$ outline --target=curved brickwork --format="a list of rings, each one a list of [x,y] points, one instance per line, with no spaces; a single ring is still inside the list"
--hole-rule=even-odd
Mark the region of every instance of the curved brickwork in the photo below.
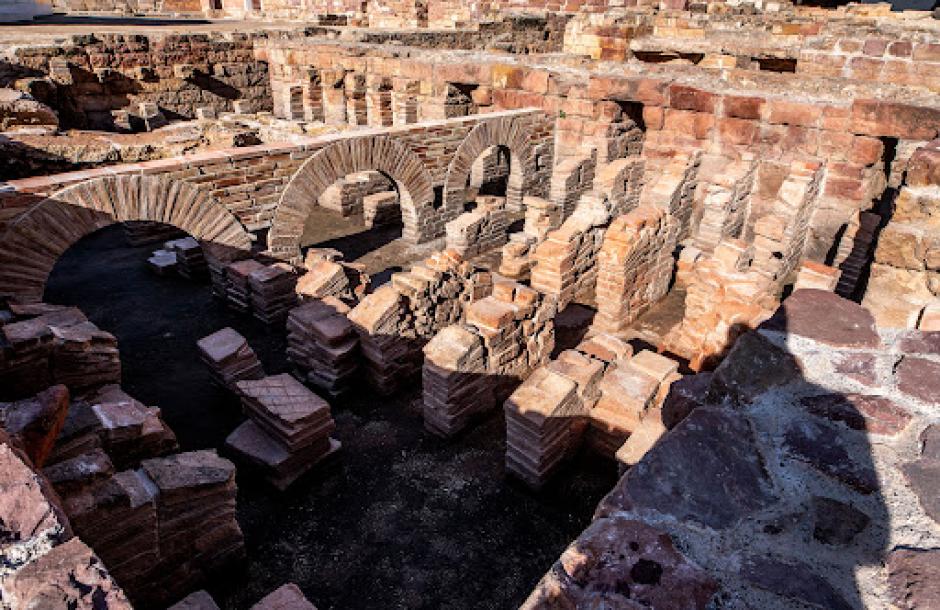
[[[487,148],[497,145],[505,146],[510,152],[510,170],[506,192],[508,205],[521,208],[523,195],[526,191],[531,177],[536,172],[536,158],[532,145],[532,136],[524,125],[513,117],[503,117],[498,119],[481,123],[474,127],[458,148],[448,167],[444,187],[444,215],[451,219],[463,211],[467,180],[473,163]]]
[[[405,239],[417,243],[429,240],[443,233],[443,222],[435,223],[432,177],[416,154],[401,144],[383,136],[376,136],[339,141],[317,152],[301,166],[291,179],[279,202],[269,237],[269,249],[276,254],[290,258],[299,255],[300,242],[305,222],[311,208],[318,204],[319,198],[330,185],[350,174],[369,170],[382,172],[394,181],[399,192]]]
[[[183,229],[198,239],[241,249],[249,249],[252,242],[248,233],[230,212],[192,184],[159,176],[107,176],[79,183],[61,190],[40,202],[10,225],[0,240],[0,293],[12,294],[24,300],[41,300],[47,278],[59,257],[73,244],[86,235],[116,222],[139,220],[162,222]]]

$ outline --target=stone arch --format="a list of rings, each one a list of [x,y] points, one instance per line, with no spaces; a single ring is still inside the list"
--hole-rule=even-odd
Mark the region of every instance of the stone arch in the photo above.
[[[462,213],[466,194],[465,187],[473,163],[479,155],[492,146],[504,146],[510,150],[510,170],[507,186],[507,205],[521,209],[523,195],[528,189],[530,180],[536,170],[535,154],[531,141],[531,135],[526,127],[514,117],[506,117],[482,122],[475,126],[458,147],[448,167],[445,179],[443,198],[443,214],[446,221]]]
[[[192,184],[162,176],[125,175],[101,177],[67,187],[41,201],[15,220],[0,238],[0,293],[10,294],[27,301],[41,301],[48,277],[59,257],[72,245],[86,235],[117,222],[139,220],[160,222],[176,226],[199,240],[212,242],[243,250],[251,249],[251,237],[234,215],[219,204],[206,192]]]
[[[443,223],[434,217],[434,195],[432,177],[419,157],[405,146],[385,136],[376,136],[342,140],[334,143],[319,151],[304,162],[291,179],[278,204],[268,239],[268,249],[281,258],[295,259],[300,257],[300,242],[307,217],[326,189],[336,181],[350,174],[365,171],[378,171],[392,179],[398,191],[405,239],[414,243],[420,243],[436,237],[443,233]]]

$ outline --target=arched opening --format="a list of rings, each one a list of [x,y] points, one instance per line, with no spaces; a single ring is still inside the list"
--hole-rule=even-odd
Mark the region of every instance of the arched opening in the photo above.
[[[198,240],[239,251],[250,250],[252,238],[235,216],[204,191],[191,184],[161,176],[107,176],[76,184],[60,191],[36,204],[10,224],[0,239],[0,293],[6,293],[25,301],[36,301],[42,297],[46,281],[56,262],[65,251],[84,236],[115,223],[127,221],[150,221],[171,225],[185,231]]]
[[[479,195],[506,198],[511,162],[511,153],[508,147],[501,145],[495,145],[489,147],[482,152],[473,163],[468,177],[466,186],[467,200],[463,206],[466,211],[474,208],[474,200]]]
[[[488,122],[481,123],[474,127],[457,149],[448,167],[445,179],[442,208],[445,220],[451,220],[462,212],[468,197],[467,189],[472,180],[473,166],[481,155],[485,155],[489,149],[504,150],[503,154],[508,156],[508,173],[506,177],[505,194],[507,207],[519,211],[522,207],[522,199],[527,189],[528,182],[536,170],[536,157],[531,145],[531,139],[526,128],[516,123],[510,118],[501,118]]]
[[[402,195],[397,182],[384,171],[372,170],[352,173],[340,178],[324,190],[316,206],[311,207],[305,220],[300,249],[305,254],[311,248],[336,250],[341,253],[344,262],[361,264],[366,275],[377,276],[380,284],[388,277],[387,269],[399,267],[410,260],[407,254],[409,245],[402,240],[403,230],[401,199]]]
[[[361,172],[379,172],[394,185],[400,209],[402,226],[402,239],[410,244],[422,243],[443,234],[443,221],[436,218],[432,177],[419,157],[403,144],[383,136],[369,136],[336,142],[322,149],[308,159],[292,177],[279,202],[268,238],[268,249],[283,258],[299,261],[308,217],[320,204],[323,194],[338,181]]]

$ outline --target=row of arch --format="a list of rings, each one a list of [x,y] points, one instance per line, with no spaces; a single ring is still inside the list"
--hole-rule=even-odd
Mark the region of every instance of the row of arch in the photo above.
[[[299,259],[302,233],[307,216],[327,187],[348,174],[364,171],[380,171],[393,181],[399,193],[405,239],[418,244],[443,235],[445,223],[463,212],[466,184],[474,160],[490,146],[505,146],[511,155],[507,194],[518,205],[535,171],[535,156],[529,131],[514,117],[500,117],[477,124],[460,144],[448,166],[442,190],[436,195],[433,178],[418,155],[399,142],[383,135],[342,140],[323,148],[304,162],[290,180],[278,204],[267,240],[271,253],[286,259]],[[252,237],[239,220],[212,196],[191,183],[157,175],[108,175],[64,188],[38,203],[16,219],[0,237],[0,293],[32,301],[40,300],[55,262],[69,247],[84,236],[113,223],[138,220],[159,222],[176,226],[198,239],[242,250],[251,248]]]

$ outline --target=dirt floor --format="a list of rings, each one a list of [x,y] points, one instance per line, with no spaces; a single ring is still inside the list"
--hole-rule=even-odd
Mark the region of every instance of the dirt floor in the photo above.
[[[597,502],[615,483],[615,465],[584,455],[567,466],[547,489],[535,494],[504,476],[504,429],[502,413],[495,413],[455,441],[441,441],[424,432],[420,412],[420,387],[416,384],[412,391],[384,399],[366,390],[332,404],[342,452],[281,495],[247,471],[239,472],[239,520],[245,533],[249,560],[243,571],[226,574],[208,588],[224,609],[246,608],[286,581],[295,581],[319,608],[508,608],[517,606],[569,542],[587,525]],[[209,384],[209,375],[198,359],[195,340],[227,325],[246,335],[270,374],[287,371],[284,330],[267,328],[250,317],[231,312],[212,298],[208,284],[152,275],[143,263],[151,247],[126,248],[120,228],[112,227],[87,238],[63,255],[49,282],[46,297],[51,302],[79,305],[96,324],[114,333],[120,341],[125,390],[146,403],[160,406],[184,449],[217,448],[242,419],[236,397]]]

